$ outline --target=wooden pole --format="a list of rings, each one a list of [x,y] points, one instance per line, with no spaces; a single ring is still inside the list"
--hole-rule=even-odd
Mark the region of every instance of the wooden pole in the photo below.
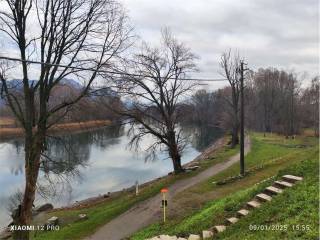
[[[163,193],[163,198],[164,202],[163,209],[163,220],[164,224],[166,220],[166,204],[165,203],[166,199],[165,194],[167,193]]]
[[[240,71],[241,75],[240,82],[241,86],[240,87],[240,102],[241,106],[240,111],[240,175],[244,176],[245,169],[244,160],[244,82],[244,63],[245,62],[241,61],[240,66]]]

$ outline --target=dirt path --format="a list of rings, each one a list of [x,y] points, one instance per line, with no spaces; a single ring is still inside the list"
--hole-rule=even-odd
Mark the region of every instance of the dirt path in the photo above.
[[[133,207],[124,213],[112,220],[108,223],[100,228],[91,236],[86,238],[85,240],[99,240],[103,239],[114,240],[120,240],[130,236],[135,232],[144,227],[159,220],[161,216],[160,204],[161,202],[161,195],[157,193],[157,195],[144,201],[137,204]],[[174,195],[226,169],[239,160],[241,154],[236,154],[238,155],[233,156],[226,161],[215,165],[205,170],[197,175],[193,177],[177,181],[169,187],[169,201]],[[251,145],[250,140],[246,138],[245,147],[245,154],[250,151]]]

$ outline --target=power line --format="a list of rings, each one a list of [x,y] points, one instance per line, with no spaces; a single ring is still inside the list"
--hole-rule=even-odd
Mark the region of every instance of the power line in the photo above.
[[[98,70],[90,68],[78,67],[74,66],[70,66],[59,64],[46,63],[44,62],[29,60],[23,60],[18,58],[14,58],[10,57],[0,56],[0,59],[4,60],[13,61],[23,62],[31,64],[43,65],[55,67],[69,68],[70,69],[81,70],[95,72],[111,74],[119,75],[123,75],[135,77],[142,77],[147,78],[152,76],[137,74],[120,72],[114,71],[102,70]],[[228,79],[224,78],[179,78],[179,80],[184,81],[196,81],[209,82],[228,81]],[[176,79],[172,77],[170,78],[167,79]]]

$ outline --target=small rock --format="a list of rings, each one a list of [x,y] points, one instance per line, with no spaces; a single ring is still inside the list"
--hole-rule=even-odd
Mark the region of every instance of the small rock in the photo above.
[[[162,240],[177,240],[177,237],[175,236],[164,235],[160,235],[159,238]]]
[[[87,220],[88,218],[89,217],[85,214],[79,214],[78,217],[79,220]]]
[[[187,171],[194,171],[198,169],[199,168],[201,167],[197,165],[195,166],[191,166],[184,169]]]
[[[47,225],[51,225],[55,226],[59,224],[59,218],[55,216],[51,217],[51,218],[47,220]]]
[[[201,237],[199,235],[191,234],[190,233],[188,240],[201,240]]]
[[[36,209],[37,212],[40,212],[52,210],[54,208],[52,204],[48,203],[47,203],[45,204],[44,204]]]
[[[203,239],[211,239],[213,236],[213,232],[211,231],[203,231],[202,234]]]

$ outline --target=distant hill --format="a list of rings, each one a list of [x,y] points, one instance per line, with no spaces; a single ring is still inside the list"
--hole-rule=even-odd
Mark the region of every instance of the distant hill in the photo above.
[[[78,94],[83,87],[84,86],[77,81],[73,79],[67,78],[61,80],[54,90],[51,99],[55,102],[56,102],[53,98],[58,98],[56,97],[63,98],[70,97],[70,95]],[[23,89],[23,84],[22,79],[14,79],[6,81],[9,88],[13,88],[17,90],[18,91],[22,91]],[[117,96],[117,93],[110,88],[104,88],[103,90],[99,90],[97,93],[101,96],[102,95],[106,96],[107,95],[115,97]],[[2,98],[0,98],[0,108],[4,106],[6,101]],[[39,80],[29,80],[30,85],[35,85],[38,81]],[[95,98],[95,94],[89,97],[91,98]],[[2,87],[2,83],[0,83],[0,90]]]

